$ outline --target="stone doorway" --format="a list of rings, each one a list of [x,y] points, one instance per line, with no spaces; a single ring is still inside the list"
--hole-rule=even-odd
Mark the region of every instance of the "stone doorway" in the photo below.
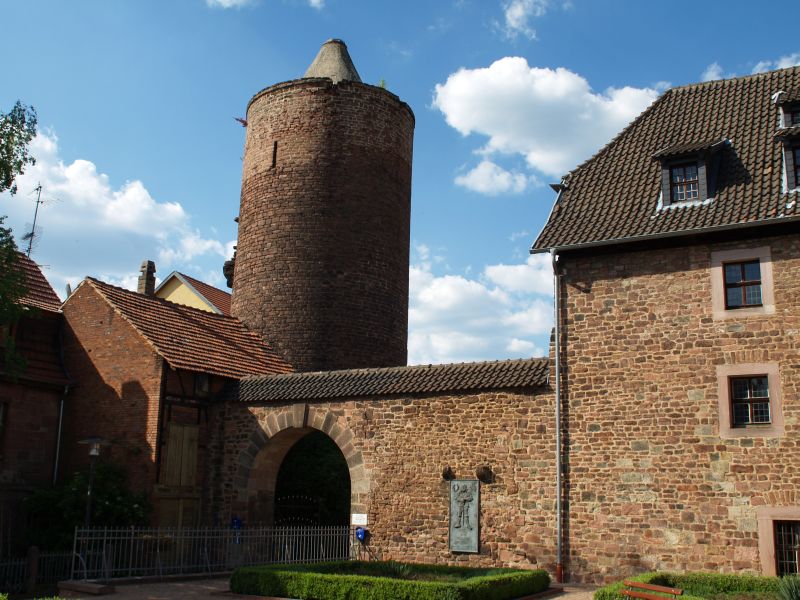
[[[335,441],[323,432],[309,427],[288,427],[270,438],[254,458],[248,482],[248,524],[254,525],[297,526],[319,526],[348,525],[350,521],[351,501],[351,476],[347,461]]]

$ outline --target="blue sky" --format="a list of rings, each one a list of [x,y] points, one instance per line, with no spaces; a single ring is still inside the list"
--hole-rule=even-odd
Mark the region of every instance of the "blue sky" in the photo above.
[[[0,197],[0,209],[19,236],[33,219],[33,188],[41,181],[46,201],[38,217],[41,230],[33,255],[59,293],[89,274],[130,288],[143,258],[156,260],[159,277],[177,269],[224,288],[221,267],[235,240],[244,131],[234,118],[244,115],[248,100],[262,87],[301,76],[326,38],[344,38],[363,81],[376,84],[381,80],[413,108],[416,116],[412,205],[412,244],[409,361],[415,363],[494,359],[538,355],[546,351],[552,319],[549,265],[545,257],[529,257],[527,251],[546,218],[555,195],[547,185],[591,155],[668,87],[799,64],[800,46],[795,36],[777,34],[775,17],[795,10],[790,2],[744,2],[552,0],[454,0],[393,2],[336,0],[72,0],[5,0],[2,10],[7,55],[0,92],[0,110],[8,111],[17,99],[37,107],[41,132],[32,149],[40,162],[19,179],[19,194]]]

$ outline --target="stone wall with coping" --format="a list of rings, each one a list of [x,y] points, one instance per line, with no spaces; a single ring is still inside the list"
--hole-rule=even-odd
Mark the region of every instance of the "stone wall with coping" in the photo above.
[[[543,389],[437,395],[348,399],[334,402],[280,403],[259,406],[229,403],[217,414],[215,450],[219,485],[211,513],[223,524],[233,516],[258,520],[282,459],[292,442],[313,429],[325,432],[336,442],[347,460],[351,476],[352,512],[368,514],[373,550],[384,559],[412,561],[554,569],[555,533],[554,507],[555,467],[553,390]],[[442,478],[443,467],[450,466],[457,478],[474,479],[477,467],[488,464],[495,475],[495,483],[481,485],[480,555],[454,554],[448,551],[449,483]]]

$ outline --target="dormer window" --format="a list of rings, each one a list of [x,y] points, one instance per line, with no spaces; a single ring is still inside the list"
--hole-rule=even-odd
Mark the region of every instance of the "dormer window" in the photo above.
[[[689,203],[705,202],[713,197],[719,163],[719,152],[728,142],[725,138],[707,142],[690,142],[671,145],[654,154],[653,158],[661,162],[661,207],[680,206]]]
[[[788,192],[800,188],[800,126],[779,129],[775,137],[782,142],[783,148],[783,164],[787,189],[783,191]]]
[[[686,164],[677,165],[670,168],[670,198],[672,203],[696,200],[699,198],[699,190],[698,167],[696,163],[684,163]]]

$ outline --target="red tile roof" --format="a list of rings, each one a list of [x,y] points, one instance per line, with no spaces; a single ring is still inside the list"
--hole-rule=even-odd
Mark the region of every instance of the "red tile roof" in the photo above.
[[[219,310],[222,314],[230,316],[231,294],[187,275],[182,273],[176,273],[187,282],[202,296],[211,304]]]
[[[250,375],[264,375],[290,372],[293,368],[280,357],[254,332],[250,331],[237,319],[170,302],[156,297],[141,295],[88,277],[81,285],[90,285],[118,311],[154,348],[172,367],[234,378]]]
[[[264,377],[248,377],[229,385],[223,392],[225,399],[246,402],[258,402],[365,397],[396,395],[471,392],[482,390],[520,388],[542,388],[548,384],[549,362],[547,358],[529,359],[365,369],[357,369],[323,372],[306,372]]]
[[[49,311],[56,312],[60,311],[62,302],[42,273],[38,265],[24,254],[18,251],[17,256],[19,269],[23,271],[25,278],[26,294],[20,301],[21,304]]]
[[[564,177],[566,186],[532,249],[539,250],[596,244],[621,243],[654,236],[683,235],[732,226],[772,224],[800,218],[800,202],[791,202],[799,193],[787,194],[783,187],[782,141],[774,136],[779,124],[779,109],[773,99],[778,91],[800,90],[800,66],[767,73],[670,89],[598,153]],[[699,146],[724,138],[732,142],[720,151],[714,201],[659,210],[658,203],[661,186],[661,164],[652,157],[662,149]]]

